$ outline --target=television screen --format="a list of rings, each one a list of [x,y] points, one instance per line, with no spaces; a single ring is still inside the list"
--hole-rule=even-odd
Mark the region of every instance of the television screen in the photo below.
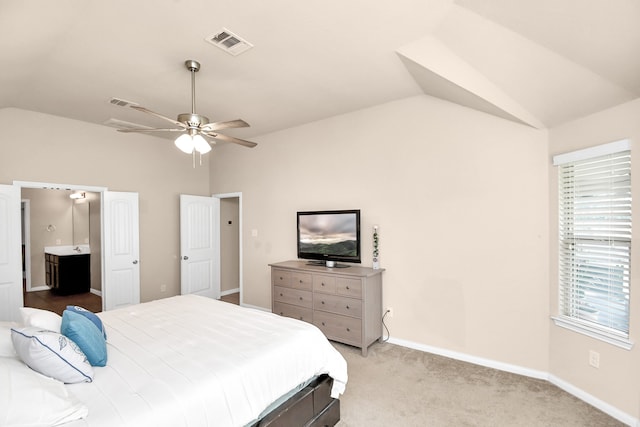
[[[338,261],[361,263],[360,246],[360,210],[335,210],[329,211],[297,212],[298,243],[298,258],[322,261]]]

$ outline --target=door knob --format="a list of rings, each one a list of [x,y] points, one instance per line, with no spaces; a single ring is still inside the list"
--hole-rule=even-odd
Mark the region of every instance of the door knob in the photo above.
[[[190,258],[187,256],[183,256],[183,260],[187,260]]]
[[[133,263],[133,264],[137,264],[138,262],[138,260],[134,260]]]

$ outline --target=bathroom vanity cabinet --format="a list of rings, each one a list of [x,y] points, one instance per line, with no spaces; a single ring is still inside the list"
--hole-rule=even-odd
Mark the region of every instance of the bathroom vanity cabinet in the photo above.
[[[61,255],[45,252],[45,268],[46,284],[55,294],[66,295],[90,292],[90,254],[83,253],[67,255]]]

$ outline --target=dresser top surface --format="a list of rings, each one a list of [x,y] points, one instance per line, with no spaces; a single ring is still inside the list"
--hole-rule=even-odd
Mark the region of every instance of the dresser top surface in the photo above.
[[[330,268],[323,265],[319,265],[311,264],[307,261],[293,260],[269,264],[271,267],[316,273],[320,273],[336,274],[345,276],[366,277],[374,276],[382,273],[385,269],[373,269],[373,268],[357,266],[349,264],[341,264],[349,266],[345,268],[337,267]]]

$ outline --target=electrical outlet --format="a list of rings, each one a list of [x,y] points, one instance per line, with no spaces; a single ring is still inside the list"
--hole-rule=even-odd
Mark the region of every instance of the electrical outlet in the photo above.
[[[600,356],[598,352],[591,350],[589,352],[589,365],[596,368],[600,368],[599,367]]]
[[[388,317],[392,318],[393,316],[393,309],[392,307],[388,307],[385,312],[386,314],[387,312]]]

